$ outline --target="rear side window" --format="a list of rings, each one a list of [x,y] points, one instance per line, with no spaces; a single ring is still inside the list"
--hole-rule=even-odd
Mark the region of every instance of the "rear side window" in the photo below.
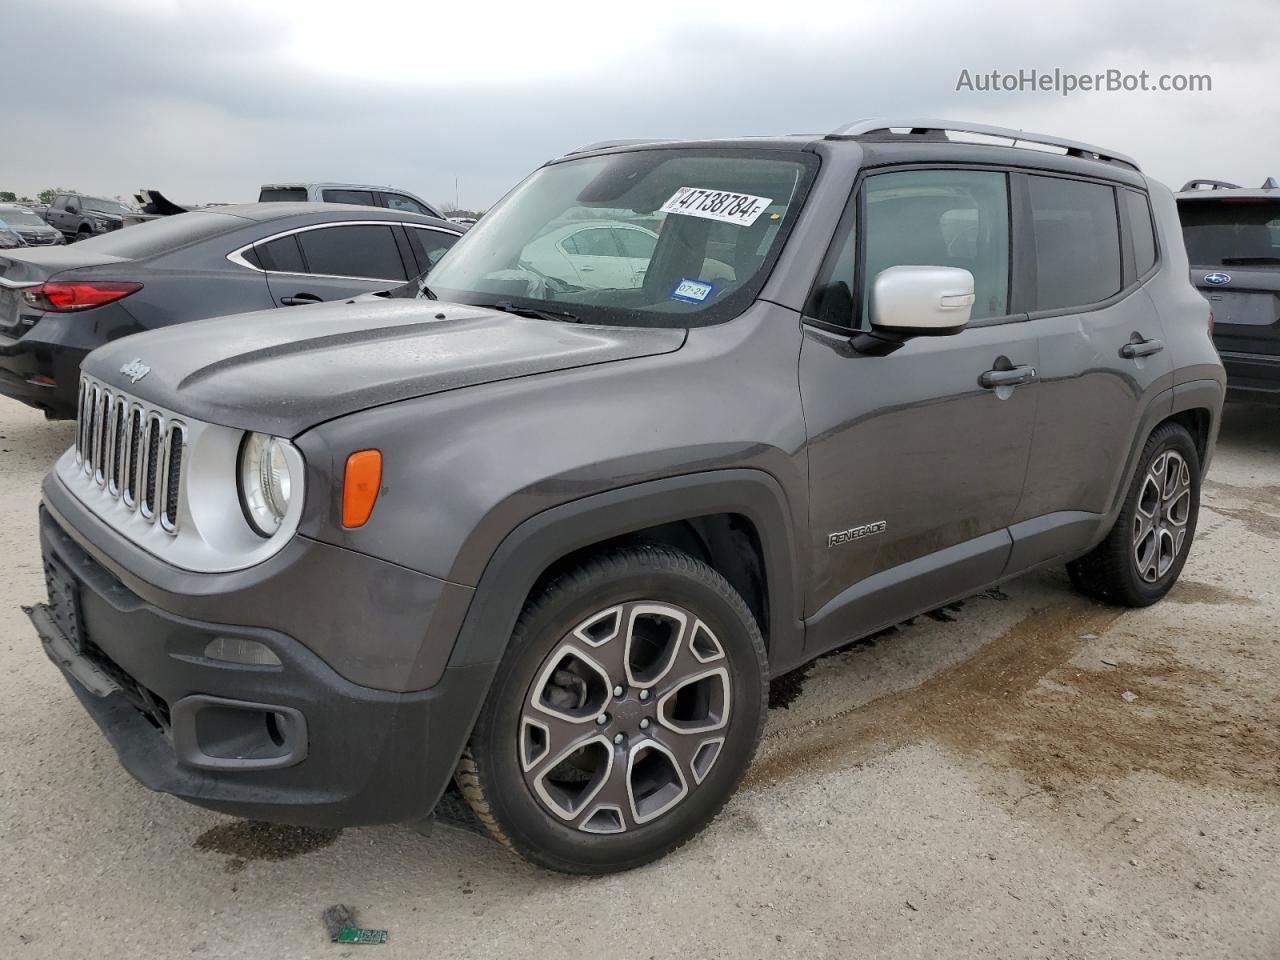
[[[269,242],[257,245],[245,254],[246,259],[254,263],[264,270],[291,273],[306,273],[298,244],[297,235],[288,235]]]
[[[562,242],[562,246],[568,253],[585,256],[617,257],[621,254],[614,239],[612,229],[605,227],[587,229],[566,237]]]
[[[403,281],[408,279],[391,226],[369,224],[329,227],[301,232],[297,235],[309,273],[345,277]]]
[[[1156,263],[1156,247],[1152,215],[1147,197],[1137,191],[1123,189],[1120,194],[1127,209],[1128,220],[1133,240],[1136,276],[1143,277]]]
[[[145,222],[127,228],[95,236],[82,241],[80,249],[91,250],[97,253],[131,259],[139,259],[171,251],[175,248],[216,236],[246,225],[247,221],[233,215],[201,211],[192,211]]]
[[[651,259],[654,254],[657,243],[657,237],[642,230],[618,228],[614,231],[616,239],[622,251],[624,257],[647,260]]]
[[[296,188],[264,188],[260,191],[259,202],[300,202],[308,200],[306,188],[298,187]]]
[[[1119,292],[1122,285],[1122,269],[1115,192],[1112,187],[1081,181],[1033,175],[1027,178],[1036,253],[1036,310],[1050,310],[1086,306],[1106,299]]]
[[[432,268],[456,242],[458,237],[452,233],[436,230],[415,228],[405,224],[407,235],[420,272],[425,272]]]
[[[372,191],[362,190],[355,190],[335,189],[322,191],[322,197],[325,202],[375,206],[377,205]]]

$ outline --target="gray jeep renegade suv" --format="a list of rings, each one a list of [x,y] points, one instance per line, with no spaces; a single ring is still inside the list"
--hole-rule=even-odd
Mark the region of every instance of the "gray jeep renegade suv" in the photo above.
[[[495,837],[528,859],[559,870],[592,874],[634,867],[676,848],[709,822],[736,787],[762,734],[767,680],[854,639],[1045,564],[1066,564],[1077,587],[1106,602],[1140,607],[1164,596],[1179,574],[1194,536],[1202,475],[1216,441],[1225,376],[1208,334],[1208,306],[1191,285],[1172,194],[1113,151],[968,123],[859,122],[827,136],[593,145],[545,165],[510,193],[435,267],[421,296],[204,321],[127,338],[98,349],[85,362],[78,439],[45,481],[40,530],[51,599],[30,611],[42,641],[131,773],[149,787],[240,816],[324,826],[413,821],[429,815],[452,779]]]

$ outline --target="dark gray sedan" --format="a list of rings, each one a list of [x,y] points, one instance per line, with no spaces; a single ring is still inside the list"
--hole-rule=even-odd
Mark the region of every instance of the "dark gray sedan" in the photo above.
[[[276,203],[238,205],[183,213],[93,238],[69,247],[7,250],[0,254],[0,393],[43,410],[52,419],[75,417],[80,362],[92,348],[135,332],[216,316],[345,298],[400,286],[425,273],[453,244],[464,229],[449,222],[402,211],[340,204]]]

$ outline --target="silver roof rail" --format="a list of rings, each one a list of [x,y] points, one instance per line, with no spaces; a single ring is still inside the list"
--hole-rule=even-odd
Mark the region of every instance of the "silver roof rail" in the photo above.
[[[582,146],[566,152],[566,156],[606,149],[615,147],[628,146],[664,142],[669,142],[658,138],[641,138],[637,139],[623,139],[599,141]]]
[[[891,134],[894,130],[905,129],[912,135],[963,133],[996,137],[1011,140],[1015,146],[1020,142],[1061,148],[1070,156],[1117,162],[1139,170],[1136,161],[1124,154],[1093,145],[1052,136],[1037,134],[1015,129],[971,122],[924,119],[871,118],[851,122],[831,132],[827,139],[856,139],[874,134]]]
[[[1198,190],[1241,189],[1241,185],[1234,183],[1224,181],[1209,179],[1194,179],[1184,184],[1179,192],[1184,192]]]

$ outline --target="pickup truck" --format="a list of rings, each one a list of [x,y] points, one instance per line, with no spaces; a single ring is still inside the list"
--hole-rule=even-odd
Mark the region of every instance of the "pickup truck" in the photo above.
[[[59,193],[44,215],[46,222],[62,232],[69,241],[75,241],[119,229],[125,225],[125,218],[132,215],[133,211],[119,202],[72,193]]]

